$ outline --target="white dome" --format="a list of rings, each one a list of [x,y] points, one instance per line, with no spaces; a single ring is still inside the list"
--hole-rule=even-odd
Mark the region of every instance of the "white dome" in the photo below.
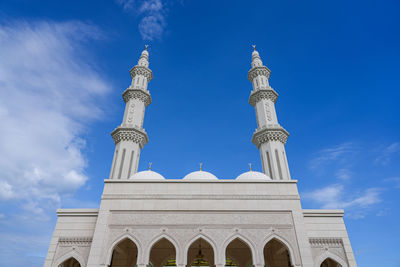
[[[136,173],[129,178],[130,179],[134,180],[138,180],[147,181],[145,180],[152,181],[158,181],[165,180],[165,178],[160,174],[156,172],[149,170],[145,170],[147,171],[143,171]]]
[[[202,171],[196,171],[188,174],[183,178],[184,180],[199,181],[213,181],[217,180],[218,182],[218,178],[214,175],[208,172]]]
[[[272,179],[265,174],[260,172],[253,171],[249,171],[239,175],[236,179],[236,180],[241,181],[268,181]]]

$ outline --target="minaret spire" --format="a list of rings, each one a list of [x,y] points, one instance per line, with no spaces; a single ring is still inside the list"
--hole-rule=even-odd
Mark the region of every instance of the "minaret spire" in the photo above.
[[[269,84],[270,71],[263,63],[258,52],[253,44],[251,68],[248,73],[248,78],[253,85],[253,89],[250,94],[249,103],[254,107],[256,112],[257,128],[253,134],[252,141],[260,151],[263,170],[265,174],[269,176],[274,180],[290,180],[290,175],[284,146],[288,138],[289,134],[278,122],[275,106],[278,96],[276,92]]]
[[[137,172],[140,155],[141,150],[148,141],[148,137],[143,127],[145,109],[151,102],[151,97],[149,91],[147,90],[148,84],[152,79],[153,77],[152,71],[148,68],[149,64],[149,55],[146,44],[145,50],[143,50],[137,64],[129,71],[132,79],[131,85],[126,89],[122,95],[126,105],[124,114],[122,124],[115,129],[111,134],[114,140],[116,146],[109,179],[129,179],[130,176]]]

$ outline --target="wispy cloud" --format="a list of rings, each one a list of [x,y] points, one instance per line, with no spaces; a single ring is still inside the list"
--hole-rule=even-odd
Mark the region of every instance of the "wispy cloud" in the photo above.
[[[341,161],[346,162],[349,158],[353,156],[357,153],[358,149],[356,145],[350,142],[346,143],[343,143],[339,145],[329,148],[323,149],[317,152],[314,158],[310,161],[310,165],[308,166],[312,169],[315,169],[321,167],[321,165],[332,163],[334,161]]]
[[[353,175],[352,171],[351,171],[347,168],[341,168],[336,171],[335,176],[339,179],[343,180],[347,180],[351,178]]]
[[[368,211],[369,208],[375,204],[381,202],[381,189],[377,188],[369,188],[361,192],[354,193],[354,192],[351,193],[346,191],[344,185],[340,184],[332,184],[325,187],[317,189],[307,192],[303,195],[304,199],[312,201],[317,204],[322,208],[327,209],[345,209],[348,211],[348,215],[354,218],[363,218]]]
[[[381,151],[379,155],[377,157],[375,161],[376,163],[384,165],[388,165],[392,160],[392,157],[396,154],[400,152],[400,144],[398,141],[387,146],[380,150]]]
[[[121,5],[126,12],[132,12],[141,18],[138,27],[140,33],[144,41],[145,40],[152,41],[156,39],[161,39],[165,29],[166,25],[166,19],[165,21],[166,11],[165,4],[160,0],[117,0],[117,3]]]

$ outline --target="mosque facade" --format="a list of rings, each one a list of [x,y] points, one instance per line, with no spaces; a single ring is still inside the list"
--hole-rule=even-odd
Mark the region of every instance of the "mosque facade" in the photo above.
[[[104,188],[99,209],[57,209],[58,220],[53,234],[44,266],[49,267],[198,267],[353,267],[357,266],[343,219],[343,210],[316,210],[302,209],[296,180],[291,179],[285,148],[289,133],[279,124],[275,106],[279,94],[269,85],[270,70],[264,64],[254,47],[248,78],[253,87],[249,99],[249,104],[255,108],[257,127],[251,139],[260,152],[263,172],[249,171],[240,175],[234,180],[219,179],[212,174],[201,169],[188,174],[182,179],[167,179],[153,170],[137,171],[141,151],[149,140],[143,125],[145,110],[152,100],[147,86],[154,76],[149,68],[149,54],[146,48],[141,54],[137,65],[130,70],[132,82],[122,95],[126,106],[122,122],[111,134],[116,145],[109,178],[104,181]]]

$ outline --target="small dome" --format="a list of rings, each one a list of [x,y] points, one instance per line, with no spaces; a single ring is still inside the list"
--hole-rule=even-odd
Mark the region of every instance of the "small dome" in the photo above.
[[[214,175],[208,172],[202,171],[196,171],[188,174],[183,178],[184,180],[199,181],[213,181],[217,180],[218,182],[218,178]]]
[[[260,57],[258,51],[254,50],[252,53],[252,57],[254,58],[255,57]]]
[[[271,178],[265,174],[260,172],[253,171],[249,171],[239,175],[236,179],[236,180],[241,181],[267,181],[271,180]]]
[[[143,171],[133,174],[129,179],[133,180],[137,180],[146,181],[146,180],[151,181],[161,181],[166,179],[160,174],[156,172],[149,170],[145,170],[147,171]]]

